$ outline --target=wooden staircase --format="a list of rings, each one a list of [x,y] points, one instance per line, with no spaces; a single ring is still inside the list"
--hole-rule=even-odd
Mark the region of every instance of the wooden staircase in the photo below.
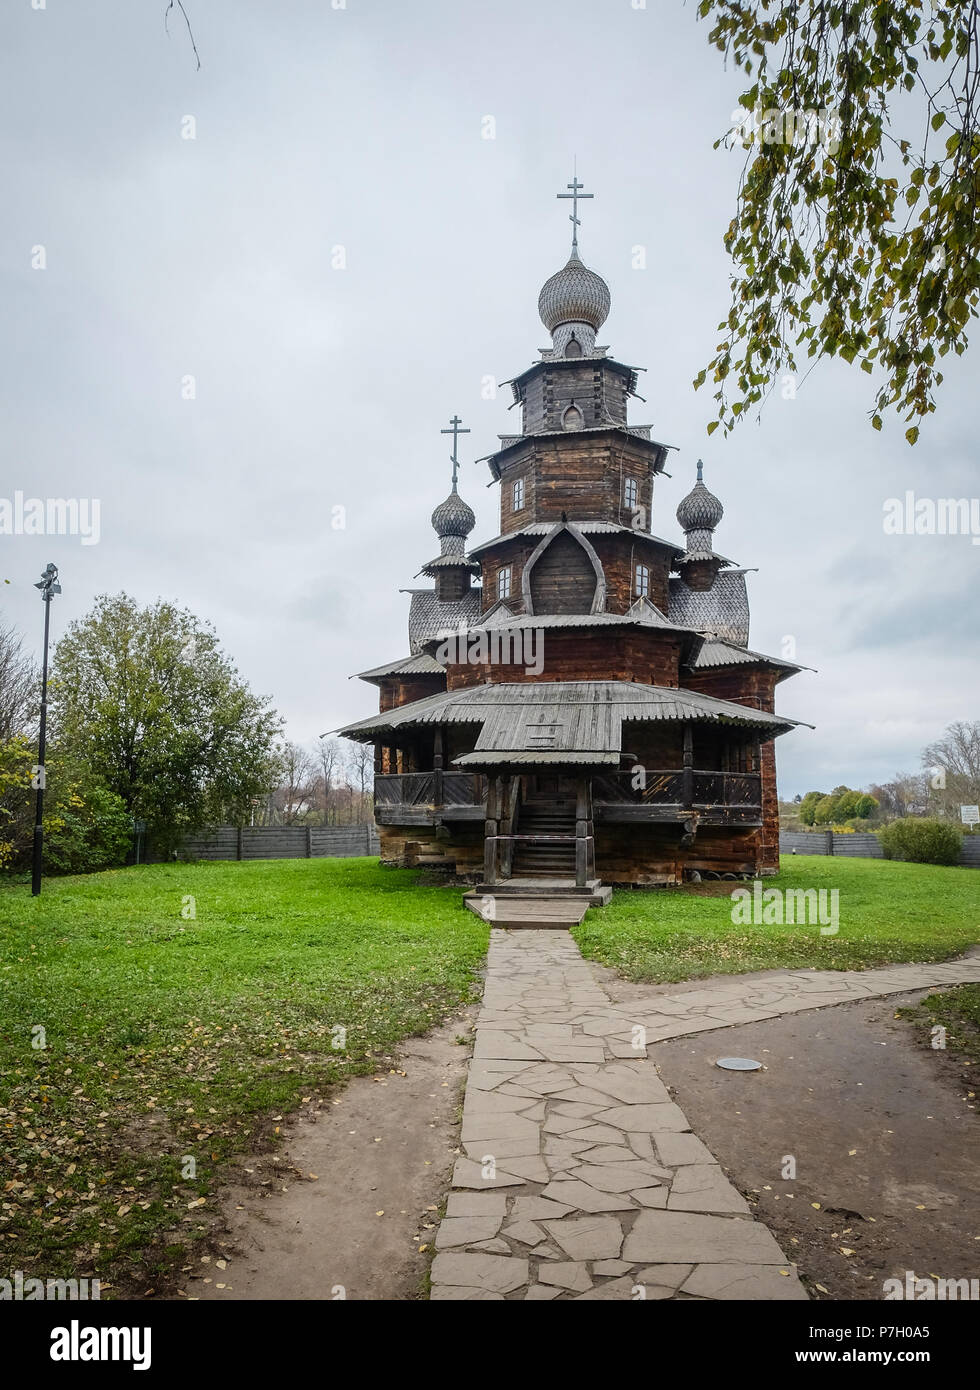
[[[574,840],[576,825],[575,806],[569,802],[550,802],[527,802],[521,807],[518,827],[520,835],[567,836],[566,840],[535,842],[517,840],[513,862],[513,876],[519,878],[575,878],[575,851]]]

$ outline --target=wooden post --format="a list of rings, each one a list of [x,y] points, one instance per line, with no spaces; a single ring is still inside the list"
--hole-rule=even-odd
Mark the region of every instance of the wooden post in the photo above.
[[[587,799],[588,854],[588,867],[589,877],[597,878],[595,855],[595,841],[593,795],[592,779],[590,776],[586,781]]]
[[[236,856],[237,860],[242,860],[243,856],[243,829],[238,826],[237,833],[237,837]]]
[[[383,773],[383,744],[376,742],[374,746],[374,771],[376,775]]]
[[[588,873],[588,802],[586,778],[578,778],[576,784],[576,832],[575,855],[575,884],[577,889],[585,889]]]
[[[683,737],[683,764],[682,803],[685,809],[690,809],[693,804],[693,738],[691,724],[684,724]]]
[[[306,857],[310,859],[313,855],[313,837],[312,826],[308,825],[306,828]]]
[[[437,726],[434,736],[433,777],[433,805],[439,807],[443,805],[443,732],[441,726]]]
[[[511,794],[513,783],[513,776],[504,776],[501,780],[501,821],[500,832],[503,837],[510,837],[513,833],[511,805]],[[504,879],[510,879],[512,871],[513,840],[505,838],[502,845],[501,860],[501,874]]]
[[[497,845],[498,815],[498,778],[490,775],[487,784],[487,801],[485,827],[484,866],[484,881],[489,885],[495,885],[497,881]]]

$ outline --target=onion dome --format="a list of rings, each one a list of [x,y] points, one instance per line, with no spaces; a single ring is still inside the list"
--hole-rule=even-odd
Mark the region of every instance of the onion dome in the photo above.
[[[697,482],[691,492],[681,500],[676,513],[677,521],[685,532],[700,531],[712,532],[721,521],[724,515],[724,509],[720,500],[706,488],[703,482],[703,464],[699,459],[697,467]]]
[[[451,494],[432,512],[431,523],[439,538],[454,537],[466,538],[474,528],[476,521],[474,512],[459,496],[454,482]]]
[[[545,327],[552,335],[561,325],[572,323],[587,325],[594,331],[599,329],[608,317],[611,302],[609,288],[601,276],[586,267],[574,248],[572,254],[566,265],[546,281],[539,295],[538,310]]]

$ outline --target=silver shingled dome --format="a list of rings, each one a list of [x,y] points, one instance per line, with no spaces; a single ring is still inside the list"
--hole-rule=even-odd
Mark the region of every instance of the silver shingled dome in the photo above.
[[[602,277],[585,266],[575,251],[564,267],[546,281],[539,295],[538,308],[541,319],[549,333],[564,323],[585,323],[597,331],[608,317],[611,302],[609,289]]]
[[[473,529],[476,521],[474,512],[459,496],[455,486],[449,496],[435,508],[432,514],[431,523],[437,535],[441,538],[449,536],[467,537]]]

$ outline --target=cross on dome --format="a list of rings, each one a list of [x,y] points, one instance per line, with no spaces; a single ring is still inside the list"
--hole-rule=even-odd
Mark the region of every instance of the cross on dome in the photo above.
[[[581,222],[577,215],[577,204],[579,199],[592,199],[594,194],[580,192],[585,187],[577,178],[577,171],[573,175],[573,181],[565,186],[572,191],[557,194],[556,197],[560,200],[571,200],[573,204],[573,211],[569,218],[573,225],[572,244],[572,257],[577,258],[578,254],[577,229]]]

